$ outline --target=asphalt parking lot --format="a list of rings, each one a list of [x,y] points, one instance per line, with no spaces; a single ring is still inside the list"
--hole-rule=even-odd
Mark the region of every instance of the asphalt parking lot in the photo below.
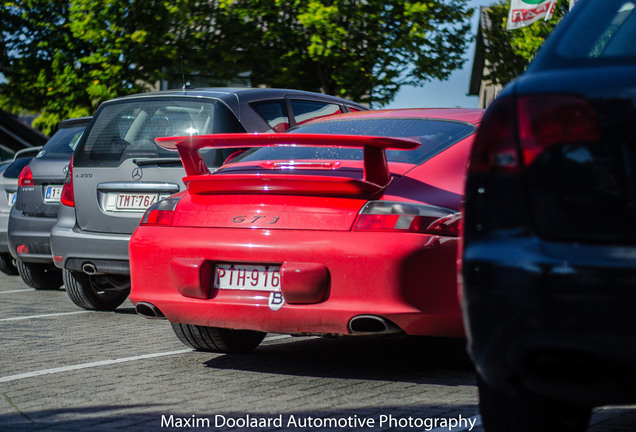
[[[225,355],[196,352],[178,342],[167,321],[152,321],[136,316],[129,302],[113,313],[83,311],[72,304],[63,291],[37,291],[27,288],[18,277],[0,276],[0,330],[2,345],[0,359],[0,431],[153,431],[157,430],[228,431],[471,431],[482,432],[473,372],[453,346],[439,341],[409,340],[294,338],[284,335],[269,335],[264,344],[249,355]],[[590,430],[594,432],[636,431],[636,410],[627,406],[596,409]]]

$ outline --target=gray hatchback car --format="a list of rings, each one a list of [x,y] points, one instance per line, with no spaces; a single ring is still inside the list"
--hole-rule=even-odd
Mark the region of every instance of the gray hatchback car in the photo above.
[[[50,231],[56,221],[62,187],[72,153],[80,138],[90,121],[90,116],[65,120],[60,123],[57,130],[41,150],[23,169],[18,177],[15,203],[10,212],[8,224],[8,236],[9,250],[16,263],[17,269],[23,281],[29,286],[36,289],[58,289],[62,284],[62,275],[60,270],[53,265],[50,247]]]
[[[18,178],[22,170],[30,161],[35,156],[39,153],[42,147],[38,146],[20,150],[16,152],[12,161],[4,162],[0,169],[0,272],[10,275],[17,275],[18,271],[14,259],[9,252],[8,229],[9,218],[10,212],[14,204],[18,187]]]
[[[68,295],[75,304],[88,310],[114,310],[126,300],[130,290],[130,273],[128,249],[129,239],[147,208],[158,201],[183,189],[184,170],[177,153],[159,148],[153,140],[158,137],[247,132],[282,132],[289,128],[313,119],[345,112],[365,110],[364,106],[340,98],[309,92],[282,89],[230,88],[190,89],[139,94],[115,99],[101,105],[75,151],[61,196],[61,207],[56,224],[51,231],[51,248],[55,265],[63,270],[63,280]],[[236,149],[209,150],[203,156],[209,167],[219,167]]]

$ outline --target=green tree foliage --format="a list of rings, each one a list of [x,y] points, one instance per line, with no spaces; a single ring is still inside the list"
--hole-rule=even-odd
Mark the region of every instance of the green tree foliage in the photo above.
[[[528,26],[518,29],[510,30],[506,29],[511,0],[501,0],[500,2],[489,6],[486,12],[486,23],[482,14],[482,30],[484,37],[483,54],[488,65],[489,71],[484,78],[496,84],[504,85],[520,75],[526,68],[551,32],[567,12],[569,2],[562,0],[558,1],[554,16],[548,22],[542,19]]]
[[[175,70],[179,70],[180,56],[187,52],[191,61],[196,62],[202,57],[207,61],[211,58],[200,47],[222,38],[214,33],[215,9],[214,4],[192,0],[8,0],[4,0],[0,5],[0,26],[5,46],[0,63],[1,70],[7,82],[0,86],[0,105],[5,109],[15,112],[25,111],[38,112],[42,114],[33,124],[48,134],[61,119],[92,114],[100,103],[117,96],[150,90],[148,83],[155,83]]]
[[[472,10],[467,7],[466,0],[431,0],[427,1],[387,0],[220,0],[221,6],[230,13],[241,18],[252,37],[246,40],[242,51],[246,58],[257,59],[249,63],[253,83],[271,86],[291,86],[346,97],[363,102],[382,104],[391,101],[402,85],[420,85],[432,79],[444,79],[463,64],[462,56],[466,47]]]
[[[180,74],[180,58],[185,59],[186,74],[200,73],[214,76],[217,84],[248,72],[252,84],[320,91],[365,102],[382,104],[391,100],[402,85],[418,85],[432,79],[443,79],[460,66],[467,43],[471,11],[464,0],[430,0],[421,2],[405,0],[99,0],[0,0],[0,37],[4,41],[0,56],[0,69],[7,81],[0,85],[0,107],[13,112],[33,112],[42,113],[34,124],[48,134],[61,119],[92,114],[100,103],[117,96],[149,90],[151,85]]]

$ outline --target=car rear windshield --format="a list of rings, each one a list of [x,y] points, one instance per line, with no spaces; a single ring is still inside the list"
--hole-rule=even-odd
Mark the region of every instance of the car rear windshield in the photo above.
[[[67,127],[59,129],[47,142],[40,152],[36,157],[38,159],[56,159],[63,158],[70,159],[70,157],[77,145],[87,125],[76,125],[78,126]]]
[[[390,150],[386,152],[388,161],[420,164],[456,143],[474,133],[476,129],[474,125],[462,122],[433,119],[393,118],[366,118],[344,120],[324,121],[289,129],[294,133],[362,135],[411,138],[420,141],[421,145],[416,149],[408,151]],[[249,150],[234,160],[240,162],[263,160],[362,160],[363,156],[361,149],[352,149],[321,147],[289,147],[267,147]]]
[[[577,4],[575,8],[581,7],[575,20],[560,35],[560,39],[552,47],[556,56],[563,64],[590,63],[588,64],[618,63],[625,61],[633,63],[636,58],[636,0],[629,1],[623,0],[606,0]],[[557,60],[553,58],[553,62]]]
[[[23,158],[19,158],[14,161],[5,169],[3,173],[3,177],[10,178],[17,178],[26,165],[31,161],[32,157],[25,157]]]
[[[92,125],[85,138],[80,143],[74,158],[74,165],[97,167],[117,166],[124,160],[131,158],[143,159],[164,158],[173,158],[179,162],[178,152],[163,149],[155,144],[154,138],[161,137],[246,132],[230,109],[219,100],[194,98],[154,98],[138,99],[107,104],[100,108]],[[216,150],[211,150],[204,156],[209,165],[221,165],[224,155],[216,155]]]

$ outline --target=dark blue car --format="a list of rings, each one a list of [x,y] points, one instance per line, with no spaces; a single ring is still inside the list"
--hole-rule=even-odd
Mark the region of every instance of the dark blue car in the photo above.
[[[473,148],[466,186],[462,302],[469,339],[469,351],[477,367],[481,413],[486,431],[586,431],[593,406],[636,402],[636,121],[636,1],[619,0],[580,0],[556,29],[525,73],[504,90],[487,110]]]

